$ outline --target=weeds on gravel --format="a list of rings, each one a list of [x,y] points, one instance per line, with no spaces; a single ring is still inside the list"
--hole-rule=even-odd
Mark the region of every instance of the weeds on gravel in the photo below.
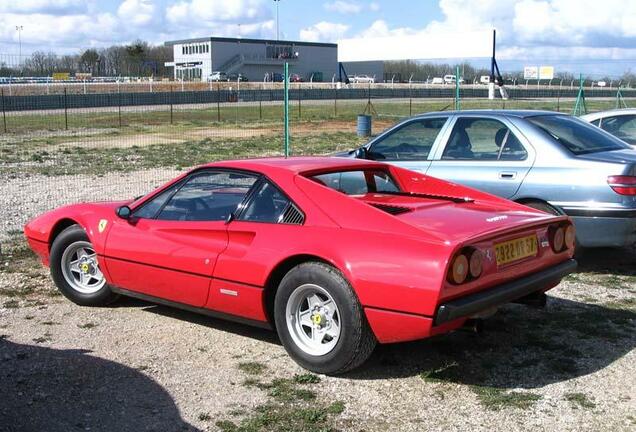
[[[596,404],[589,399],[584,393],[574,392],[576,393],[569,393],[565,394],[565,399],[571,403],[575,407],[580,407],[586,409],[592,409],[596,407]]]
[[[206,422],[211,420],[212,418],[212,416],[210,414],[206,413],[201,413],[198,415],[198,419],[201,421],[205,421]]]
[[[98,324],[91,322],[87,322],[89,323],[79,324],[78,323],[78,327],[81,329],[92,329],[98,326]]]
[[[485,408],[496,411],[508,407],[523,409],[530,408],[543,396],[528,392],[506,391],[502,389],[488,386],[480,386],[474,385],[469,388],[476,394],[479,401]]]
[[[239,370],[249,375],[261,375],[268,368],[264,364],[257,362],[242,362],[238,364]]]
[[[321,378],[310,373],[305,374],[298,374],[291,378],[276,378],[266,383],[252,377],[248,378],[243,382],[244,386],[257,388],[267,392],[268,402],[255,408],[249,415],[242,410],[232,410],[228,414],[235,417],[244,416],[239,422],[225,419],[216,422],[216,426],[223,432],[260,432],[276,430],[277,431],[288,432],[304,430],[327,431],[334,430],[332,423],[333,417],[342,413],[346,407],[342,401],[338,401],[328,404],[318,400],[316,392],[306,387],[319,383]],[[253,368],[242,366],[246,363],[241,363],[238,367],[248,375]]]

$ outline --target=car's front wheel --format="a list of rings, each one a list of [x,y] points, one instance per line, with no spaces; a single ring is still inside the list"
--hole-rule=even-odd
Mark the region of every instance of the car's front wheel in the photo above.
[[[295,361],[305,368],[318,373],[331,374],[343,373],[358,366],[369,358],[377,342],[367,323],[363,310],[353,290],[349,284],[335,268],[321,262],[309,262],[301,264],[289,271],[280,283],[275,300],[275,321],[279,336],[286,350]]]
[[[50,269],[52,278],[62,294],[75,303],[84,306],[102,306],[113,302],[119,296],[111,291],[99,266],[96,253],[85,231],[79,225],[72,225],[61,232],[55,239],[51,247],[50,260]]]

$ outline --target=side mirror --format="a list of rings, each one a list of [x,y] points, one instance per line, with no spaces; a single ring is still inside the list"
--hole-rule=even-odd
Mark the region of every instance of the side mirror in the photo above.
[[[123,205],[125,206],[117,207],[116,212],[117,216],[123,219],[129,219],[131,216],[132,212],[129,206]]]
[[[356,149],[353,154],[355,158],[360,159],[369,159],[369,153],[367,148],[363,146]]]

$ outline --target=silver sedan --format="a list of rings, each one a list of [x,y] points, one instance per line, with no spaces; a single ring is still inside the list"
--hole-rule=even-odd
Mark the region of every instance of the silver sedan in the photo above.
[[[623,246],[636,244],[636,152],[628,145],[606,132],[572,116],[546,111],[477,110],[473,111],[437,112],[412,117],[385,131],[361,148],[350,152],[349,156],[381,160],[433,176],[463,184],[549,212],[571,216],[576,226],[578,244],[584,247]]]
[[[599,127],[624,141],[632,146],[636,146],[636,109],[632,108],[626,108],[592,113],[581,116],[582,119],[591,123]]]

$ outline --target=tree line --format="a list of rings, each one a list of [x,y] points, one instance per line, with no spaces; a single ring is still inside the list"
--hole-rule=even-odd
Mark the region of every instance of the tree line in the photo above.
[[[165,67],[164,63],[172,60],[172,47],[159,45],[152,45],[139,40],[127,45],[115,45],[105,48],[96,49],[90,48],[76,54],[58,55],[50,52],[36,51],[22,61],[0,62],[0,76],[9,77],[49,77],[56,73],[68,73],[72,75],[79,73],[89,73],[93,76],[108,77],[125,76],[168,77],[172,76],[171,69]]]
[[[408,82],[410,78],[414,82],[421,82],[449,74],[455,75],[456,67],[459,67],[460,75],[466,83],[479,82],[480,77],[485,75],[490,76],[490,69],[475,67],[467,62],[463,62],[456,64],[424,62],[409,60],[403,61],[389,61],[385,62],[385,74],[384,79],[390,81],[394,75],[396,81]],[[636,86],[636,74],[630,70],[626,70],[620,77],[596,77],[584,76],[585,81],[605,81],[609,84],[612,81],[617,84],[621,81],[625,86],[629,83]],[[503,78],[507,82],[525,82],[523,75],[523,71],[502,71]],[[579,76],[569,72],[562,72],[556,71],[554,81],[558,83],[561,79],[569,84],[571,80],[578,81]]]

